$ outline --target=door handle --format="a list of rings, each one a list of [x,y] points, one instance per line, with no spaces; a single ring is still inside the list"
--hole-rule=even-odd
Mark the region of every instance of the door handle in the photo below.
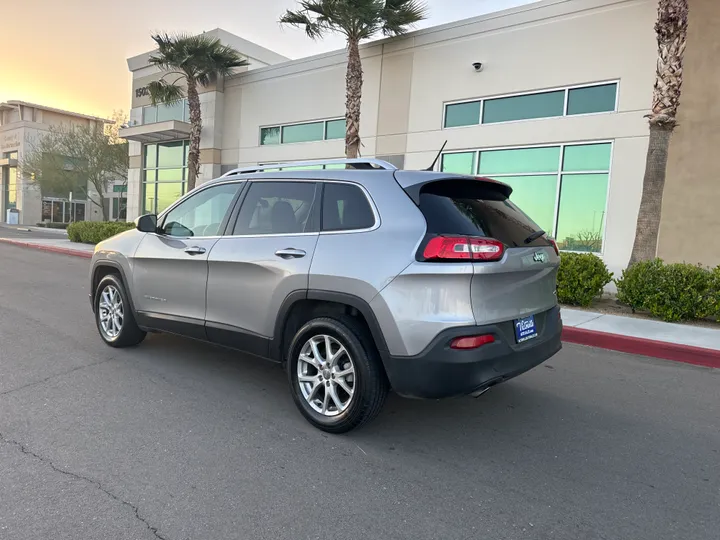
[[[285,259],[296,258],[302,258],[307,254],[304,250],[292,248],[286,248],[276,251],[275,254],[277,256]]]
[[[184,250],[185,252],[191,255],[195,255],[202,254],[206,252],[206,250],[204,247],[196,246],[191,246],[193,247],[189,247]]]

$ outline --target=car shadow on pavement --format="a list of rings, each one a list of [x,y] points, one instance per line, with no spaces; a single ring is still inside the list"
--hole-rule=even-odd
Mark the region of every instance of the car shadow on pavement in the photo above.
[[[188,392],[202,384],[214,389],[221,384],[239,407],[250,406],[264,417],[273,418],[277,428],[289,431],[302,431],[306,437],[345,438],[351,444],[361,444],[365,450],[372,449],[417,452],[420,447],[425,452],[440,456],[448,452],[456,454],[465,448],[474,452],[492,448],[498,460],[527,453],[529,449],[544,454],[562,455],[570,451],[584,453],[591,447],[593,453],[613,450],[613,445],[642,444],[633,434],[653,427],[631,415],[623,415],[609,403],[582,395],[582,390],[568,390],[567,385],[557,379],[554,359],[517,378],[497,386],[478,398],[464,397],[441,400],[413,400],[390,394],[383,410],[377,418],[362,428],[341,437],[328,436],[306,423],[295,408],[284,371],[278,365],[222,348],[169,335],[152,335],[138,350],[148,357],[137,362],[146,369],[152,369],[175,385],[185,385]],[[658,423],[658,433],[662,434],[662,425]]]

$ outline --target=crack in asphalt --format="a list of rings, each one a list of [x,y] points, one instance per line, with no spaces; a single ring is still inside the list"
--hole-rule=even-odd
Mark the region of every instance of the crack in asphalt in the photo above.
[[[20,450],[22,454],[33,457],[42,463],[50,466],[54,471],[79,481],[87,483],[93,486],[104,493],[111,498],[132,510],[136,519],[143,523],[150,532],[159,540],[169,540],[160,534],[157,528],[150,525],[146,518],[141,516],[138,506],[119,497],[107,489],[98,481],[93,479],[61,468],[56,465],[49,459],[39,455],[34,452],[21,443],[12,439],[6,437],[0,431],[0,441],[12,446]]]
[[[28,388],[43,384],[55,378],[70,374],[77,371],[109,362],[115,359],[113,356],[104,360],[76,367],[69,370],[52,375],[38,381],[32,382],[22,386],[1,392],[0,391],[0,396],[4,396]]]

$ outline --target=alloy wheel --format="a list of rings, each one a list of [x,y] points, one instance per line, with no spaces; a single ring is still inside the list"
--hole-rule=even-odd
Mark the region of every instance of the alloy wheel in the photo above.
[[[297,367],[298,383],[303,396],[307,403],[317,412],[325,416],[331,417],[342,414],[352,402],[356,386],[355,366],[349,353],[342,343],[332,336],[322,334],[314,336],[307,340],[300,351]]]
[[[122,298],[118,289],[112,285],[108,285],[102,290],[98,305],[98,314],[101,330],[105,337],[111,341],[117,338],[122,330],[124,318],[124,308]]]

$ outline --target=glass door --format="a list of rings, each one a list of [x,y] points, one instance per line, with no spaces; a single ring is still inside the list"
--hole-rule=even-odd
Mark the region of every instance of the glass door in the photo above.
[[[85,221],[85,202],[73,202],[73,211],[72,213],[73,217],[73,221]]]

